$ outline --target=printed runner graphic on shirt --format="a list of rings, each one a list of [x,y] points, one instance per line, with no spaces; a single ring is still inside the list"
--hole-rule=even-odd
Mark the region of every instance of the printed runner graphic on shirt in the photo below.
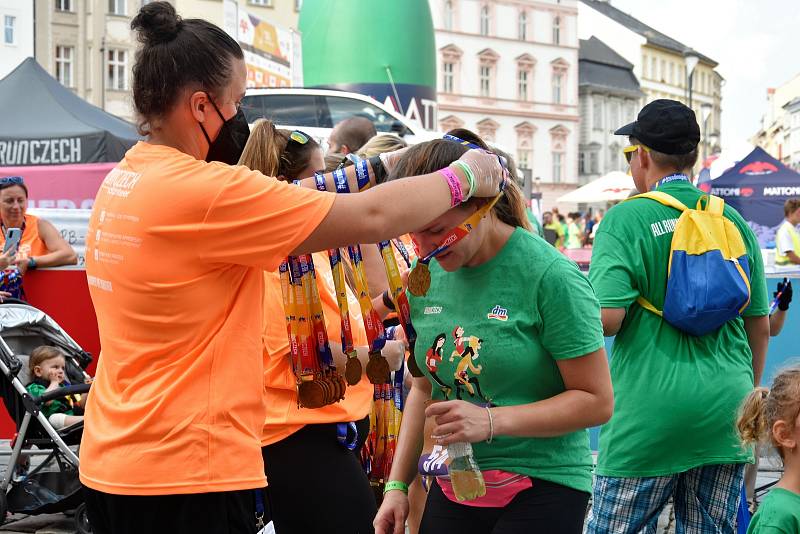
[[[481,390],[478,376],[482,373],[483,367],[480,363],[474,364],[478,359],[483,340],[476,336],[466,336],[463,327],[457,325],[452,332],[454,348],[450,355],[448,362],[457,362],[453,374],[453,385],[449,385],[445,380],[450,377],[439,377],[439,368],[442,362],[442,352],[448,336],[443,332],[437,335],[426,353],[425,364],[433,380],[440,388],[446,400],[449,400],[450,395],[454,390],[456,399],[462,400],[464,391],[472,398],[476,398],[488,402]]]

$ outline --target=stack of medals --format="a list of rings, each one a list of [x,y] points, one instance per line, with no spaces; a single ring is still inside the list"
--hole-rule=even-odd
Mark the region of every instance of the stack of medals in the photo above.
[[[297,380],[298,396],[298,406],[306,408],[318,408],[343,400],[346,387],[343,377],[336,371],[329,344],[311,255],[301,255],[296,257],[290,257],[282,263],[279,269],[293,369]]]

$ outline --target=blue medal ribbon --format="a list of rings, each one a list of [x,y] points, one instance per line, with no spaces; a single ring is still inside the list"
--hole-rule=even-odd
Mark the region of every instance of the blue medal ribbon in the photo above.
[[[690,182],[689,177],[683,174],[677,173],[665,177],[658,181],[654,189],[666,184],[673,182],[679,181],[683,181]]]

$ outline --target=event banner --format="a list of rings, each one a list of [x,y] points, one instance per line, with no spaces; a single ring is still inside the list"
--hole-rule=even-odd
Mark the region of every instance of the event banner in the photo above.
[[[224,18],[225,30],[241,44],[247,69],[247,87],[279,87],[302,86],[301,36],[295,31],[285,29],[259,18],[240,8],[235,1],[226,0],[224,7]]]

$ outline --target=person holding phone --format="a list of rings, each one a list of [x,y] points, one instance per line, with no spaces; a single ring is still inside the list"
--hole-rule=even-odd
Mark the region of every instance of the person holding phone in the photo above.
[[[0,290],[7,290],[15,298],[23,298],[21,279],[15,275],[24,275],[28,270],[44,267],[53,267],[65,265],[73,265],[77,263],[77,255],[73,248],[66,242],[52,223],[27,213],[28,197],[28,189],[21,176],[8,176],[0,178],[0,220],[2,247],[3,252],[0,256],[0,268],[4,274],[0,283]],[[16,271],[12,277],[11,269]]]

